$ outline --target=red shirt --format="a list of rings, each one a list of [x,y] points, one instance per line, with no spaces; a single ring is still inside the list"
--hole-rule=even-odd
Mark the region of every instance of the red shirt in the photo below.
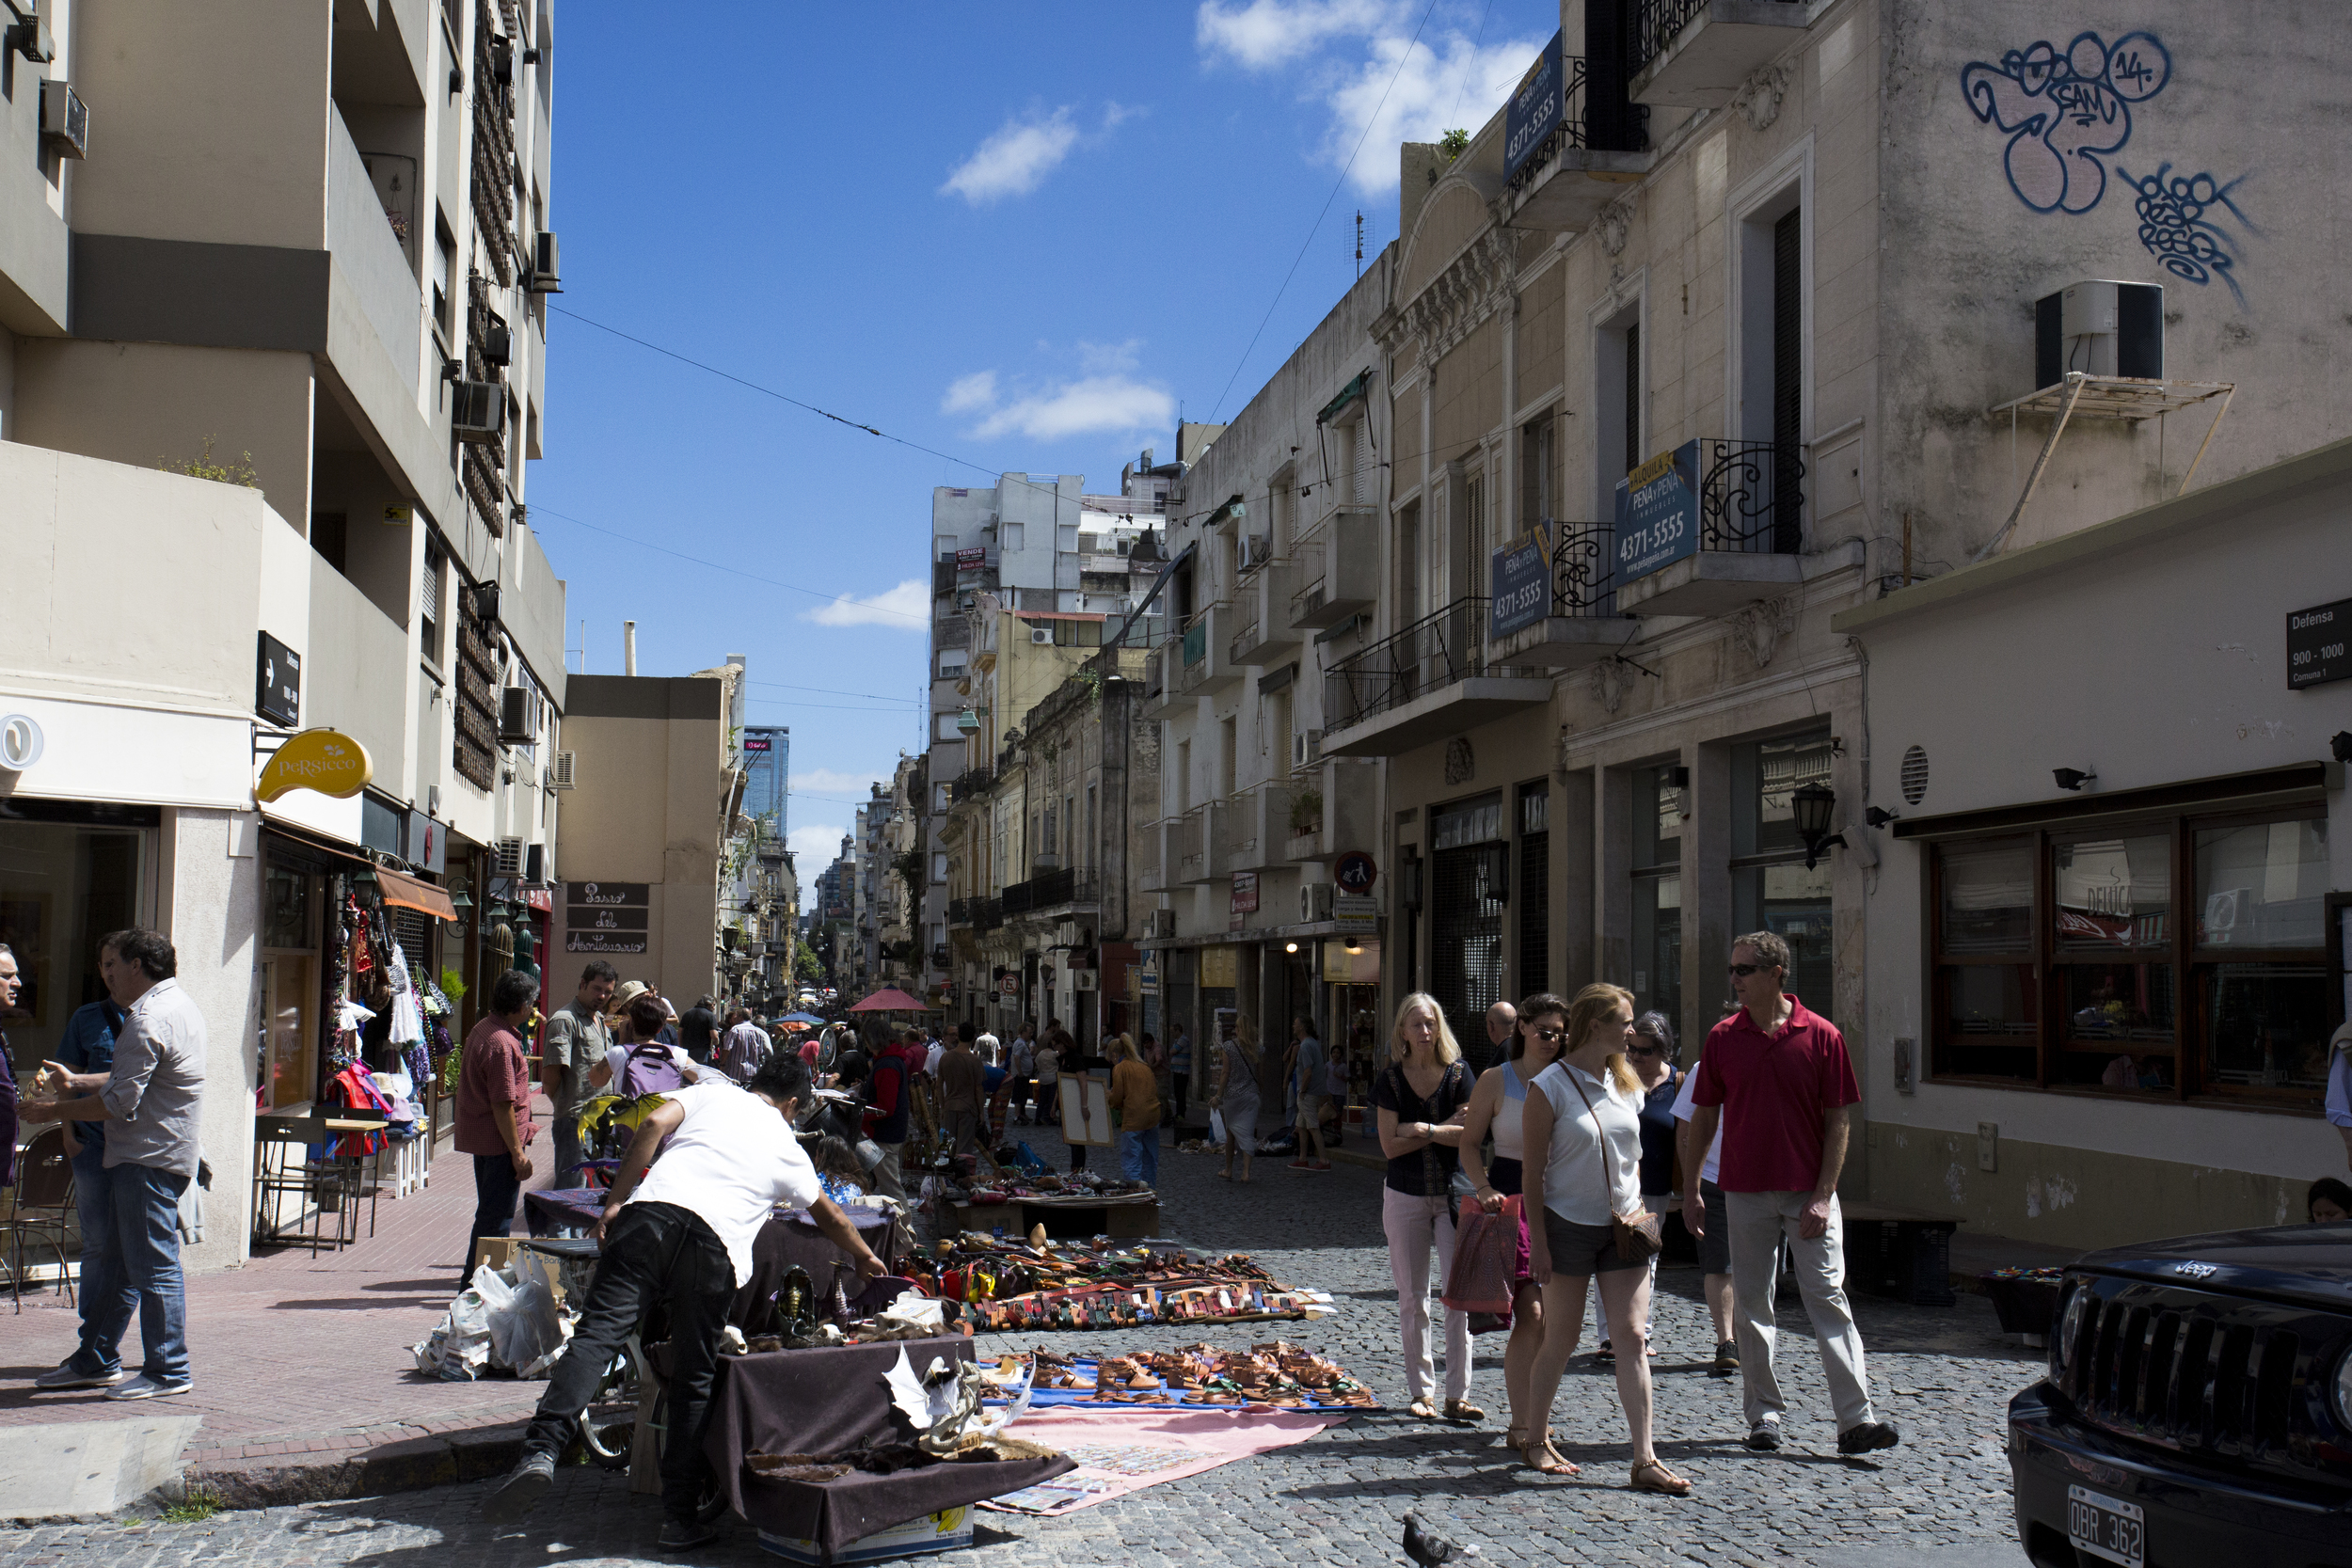
[[[1768,1037],[1744,1008],[1715,1025],[1705,1042],[1692,1097],[1695,1106],[1724,1106],[1719,1186],[1726,1192],[1809,1192],[1818,1185],[1821,1162],[1823,1112],[1858,1102],[1858,1085],[1840,1032],[1789,994],[1789,1020]]]
[[[458,1084],[454,1148],[463,1154],[496,1155],[508,1153],[493,1113],[501,1103],[514,1106],[518,1140],[527,1149],[534,1130],[530,1118],[532,1085],[520,1037],[493,1014],[479,1022],[464,1042]]]

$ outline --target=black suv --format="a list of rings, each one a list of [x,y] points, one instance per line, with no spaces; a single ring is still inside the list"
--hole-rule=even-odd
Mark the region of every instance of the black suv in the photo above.
[[[2111,1561],[2132,1568],[2293,1568],[2352,1563],[2352,1223],[2241,1231],[2150,1243],[2090,1254],[2065,1271],[2045,1377],[2010,1401],[2009,1443],[2018,1529],[2029,1558],[2043,1568],[2088,1568]]]

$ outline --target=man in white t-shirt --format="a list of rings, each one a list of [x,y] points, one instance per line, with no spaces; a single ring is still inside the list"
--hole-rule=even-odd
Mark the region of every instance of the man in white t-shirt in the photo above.
[[[1730,1267],[1726,1204],[1717,1182],[1721,1154],[1722,1126],[1718,1125],[1701,1164],[1692,1147],[1696,1067],[1685,1075],[1672,1111],[1677,1122],[1677,1152],[1682,1172],[1697,1171],[1705,1211],[1705,1233],[1697,1240],[1703,1274],[1703,1291],[1713,1323],[1716,1350],[1711,1371],[1714,1376],[1732,1376],[1740,1370],[1733,1326],[1733,1283]]]
[[[548,1490],[555,1464],[602,1374],[656,1301],[667,1302],[670,1317],[669,1437],[662,1456],[663,1549],[680,1549],[716,1539],[723,1528],[697,1519],[706,1471],[702,1442],[719,1350],[737,1287],[752,1275],[754,1240],[779,1204],[803,1209],[867,1278],[887,1272],[838,1208],[823,1196],[815,1170],[794,1135],[794,1119],[810,1096],[807,1069],[795,1053],[777,1053],[761,1067],[745,1090],[709,1082],[670,1091],[641,1125],[617,1172],[596,1227],[603,1252],[574,1336],[560,1357],[526,1435],[518,1465],[482,1501],[484,1514],[501,1524],[519,1518]]]

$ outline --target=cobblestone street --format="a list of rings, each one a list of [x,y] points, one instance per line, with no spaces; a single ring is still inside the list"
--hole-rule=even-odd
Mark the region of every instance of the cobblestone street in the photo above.
[[[1817,1357],[1794,1310],[1783,1309],[1782,1374],[1792,1402],[1787,1449],[1767,1456],[1741,1448],[1738,1386],[1702,1370],[1711,1347],[1693,1269],[1664,1270],[1655,1316],[1660,1451],[1695,1484],[1683,1502],[1629,1493],[1623,1423],[1610,1373],[1584,1350],[1571,1364],[1554,1410],[1561,1449],[1585,1469],[1579,1480],[1539,1480],[1504,1449],[1499,1341],[1482,1340],[1472,1398],[1490,1413],[1481,1429],[1431,1425],[1408,1418],[1375,1172],[1343,1165],[1325,1175],[1295,1174],[1263,1159],[1248,1187],[1217,1181],[1214,1159],[1163,1151],[1164,1229],[1200,1246],[1252,1251],[1286,1281],[1331,1291],[1341,1310],[1313,1323],[1237,1325],[1202,1336],[1166,1329],[1051,1337],[1056,1349],[1168,1345],[1199,1337],[1228,1344],[1282,1335],[1339,1358],[1395,1410],[1359,1418],[1315,1439],[1053,1521],[980,1513],[975,1550],[948,1560],[982,1568],[1075,1568],[1102,1563],[1399,1563],[1399,1515],[1412,1508],[1494,1563],[2014,1563],[2000,1424],[2007,1396],[2035,1376],[2036,1356],[1998,1335],[1988,1303],[1967,1295],[1951,1310],[1921,1310],[1865,1298],[1858,1303],[1880,1414],[1901,1428],[1904,1446],[1865,1463],[1837,1458]],[[143,1568],[226,1560],[268,1568],[438,1568],[652,1560],[660,1510],[605,1472],[567,1469],[526,1529],[499,1536],[474,1519],[479,1485],[252,1513],[225,1513],[200,1524],[143,1523],[0,1532],[3,1568]],[[732,1541],[694,1556],[712,1564],[772,1561],[740,1524]],[[983,1354],[1034,1342],[988,1335]],[[1058,1142],[1031,1140],[1060,1164]]]

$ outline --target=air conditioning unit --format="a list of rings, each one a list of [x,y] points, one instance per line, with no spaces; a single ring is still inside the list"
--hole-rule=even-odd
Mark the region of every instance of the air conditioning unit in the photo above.
[[[527,884],[543,885],[550,881],[548,847],[540,842],[528,845],[525,854],[522,879]]]
[[[1270,534],[1245,534],[1241,539],[1240,564],[1242,570],[1250,570],[1266,565],[1272,557]]]
[[[52,79],[41,80],[40,107],[42,143],[61,158],[82,159],[87,155],[89,118],[87,107],[66,81]]]
[[[491,847],[491,876],[516,878],[522,876],[525,860],[525,841],[519,837],[505,837],[495,840]]]
[[[542,230],[536,233],[531,245],[530,263],[525,281],[526,292],[542,294],[561,293],[558,242],[556,232]]]
[[[1305,924],[1322,923],[1333,920],[1335,884],[1327,882],[1302,882],[1299,889],[1300,900],[1300,923]]]
[[[547,773],[547,788],[557,790],[570,790],[576,787],[576,751],[563,751],[555,753]]]
[[[34,14],[24,15],[6,31],[6,47],[14,50],[33,64],[46,64],[55,60],[55,45],[45,17]]]
[[[484,333],[483,357],[486,362],[503,368],[512,364],[512,333],[509,325],[494,312],[488,312]]]
[[[1146,912],[1145,936],[1147,940],[1159,940],[1171,939],[1177,935],[1177,917],[1174,910],[1156,910]]]
[[[1293,733],[1293,768],[1302,768],[1319,764],[1321,758],[1321,745],[1324,732],[1319,729],[1310,729]]]
[[[1050,627],[1032,626],[1030,630],[1030,641],[1033,645],[1051,645],[1054,641],[1054,633]]]
[[[539,718],[539,697],[536,689],[528,687],[506,687],[501,689],[500,735],[501,745],[528,745],[535,743]]]
[[[2068,372],[2161,380],[2164,374],[2164,291],[2160,285],[2083,279],[2036,301],[2036,388],[2058,385]]]
[[[487,442],[502,435],[506,406],[503,388],[497,383],[460,380],[453,384],[451,401],[453,431],[462,440]]]

